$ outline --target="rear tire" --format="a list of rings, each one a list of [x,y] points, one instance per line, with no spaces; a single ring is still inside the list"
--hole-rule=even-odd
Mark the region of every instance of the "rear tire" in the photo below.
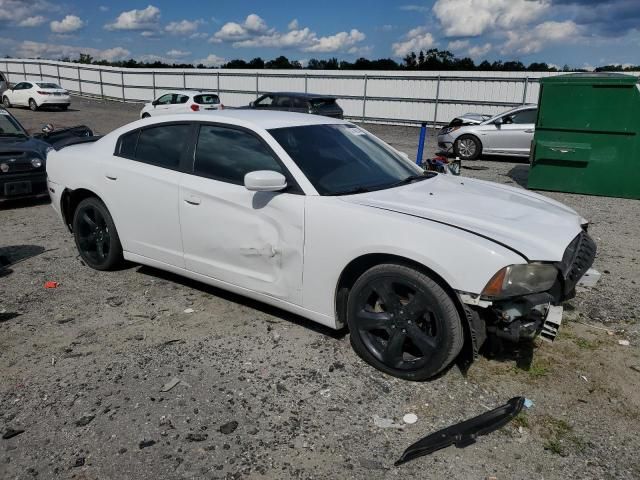
[[[29,101],[28,105],[31,111],[35,111],[34,112],[38,110],[38,106],[34,99],[29,99]]]
[[[10,108],[11,107],[11,103],[7,96],[3,96],[3,99],[2,99],[4,107],[6,108]]]
[[[462,349],[464,337],[461,319],[455,304],[446,291],[429,276],[410,267],[397,264],[381,264],[368,270],[358,278],[349,294],[347,305],[347,319],[352,347],[361,358],[374,367],[390,375],[407,380],[420,381],[433,377],[450,365]]]
[[[72,226],[76,245],[81,256],[87,265],[97,270],[113,270],[123,262],[122,248],[114,222],[107,208],[102,201],[95,197],[88,197],[79,203],[74,213]]]
[[[482,145],[479,139],[472,135],[461,135],[454,143],[453,147],[455,156],[463,160],[475,160],[482,154]]]

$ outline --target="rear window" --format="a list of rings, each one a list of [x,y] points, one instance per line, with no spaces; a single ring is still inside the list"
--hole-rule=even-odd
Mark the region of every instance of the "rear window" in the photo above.
[[[200,95],[196,95],[194,98],[194,102],[201,105],[219,104],[220,100],[218,96],[214,94],[202,94]]]
[[[62,88],[58,85],[54,83],[40,83],[37,85],[41,88],[48,89],[59,89]]]
[[[336,103],[336,99],[332,98],[319,98],[317,99],[312,99],[310,100],[310,104],[314,107],[318,108],[330,106],[334,106]]]

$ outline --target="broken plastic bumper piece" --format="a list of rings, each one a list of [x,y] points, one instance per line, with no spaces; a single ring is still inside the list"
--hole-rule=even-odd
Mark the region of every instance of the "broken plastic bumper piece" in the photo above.
[[[522,409],[525,401],[525,397],[514,397],[502,406],[473,418],[431,434],[407,448],[395,465],[400,465],[409,461],[432,453],[438,450],[454,445],[458,448],[463,448],[475,443],[477,437],[490,433],[502,427],[511,421]]]

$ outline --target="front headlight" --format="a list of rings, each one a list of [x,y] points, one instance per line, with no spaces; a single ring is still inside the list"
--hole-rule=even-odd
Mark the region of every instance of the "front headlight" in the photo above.
[[[482,292],[482,296],[497,299],[524,295],[532,293],[544,292],[552,287],[557,279],[558,271],[555,266],[548,264],[533,263],[529,264],[520,264],[508,266],[497,272],[487,284]]]
[[[35,168],[40,168],[43,164],[42,160],[38,158],[34,158],[30,160],[31,165]]]
[[[448,134],[457,130],[461,127],[459,126],[455,126],[453,127],[446,127],[442,129],[440,133],[444,135]]]

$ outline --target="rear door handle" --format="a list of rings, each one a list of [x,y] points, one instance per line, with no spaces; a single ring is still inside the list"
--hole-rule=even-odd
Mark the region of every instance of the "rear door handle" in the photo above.
[[[524,133],[533,133],[536,131],[533,129],[529,129],[524,131],[526,132]]]
[[[117,176],[106,174],[105,177],[110,180],[114,181],[117,180]]]
[[[188,196],[190,197],[185,198],[185,202],[191,205],[200,205],[201,203],[201,198],[197,196],[193,195]]]

